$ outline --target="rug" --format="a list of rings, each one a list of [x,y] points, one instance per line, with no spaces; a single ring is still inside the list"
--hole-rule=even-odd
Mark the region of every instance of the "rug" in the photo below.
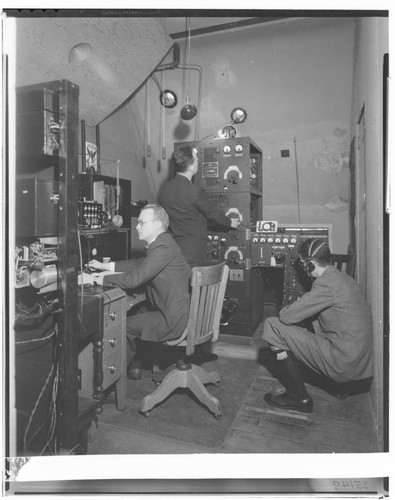
[[[99,422],[107,423],[120,429],[130,430],[160,437],[174,439],[188,443],[192,443],[210,448],[218,448],[224,441],[254,379],[259,367],[257,363],[250,360],[220,357],[217,360],[205,363],[201,366],[208,371],[217,371],[221,377],[221,382],[218,387],[211,384],[206,386],[209,392],[219,400],[222,408],[222,415],[218,420],[186,389],[177,389],[163,402],[152,409],[148,418],[143,416],[139,413],[139,407],[143,397],[154,391],[156,387],[151,380],[151,374],[149,370],[144,370],[142,379],[138,381],[128,380],[127,389],[127,409],[122,412],[117,411],[114,403],[115,397],[113,392],[108,395],[103,406],[103,412],[99,417]]]

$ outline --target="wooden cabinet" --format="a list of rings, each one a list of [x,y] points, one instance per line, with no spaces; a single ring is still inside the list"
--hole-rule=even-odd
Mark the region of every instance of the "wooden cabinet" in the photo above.
[[[95,337],[80,353],[78,358],[81,386],[79,392],[80,397],[88,398],[92,396],[102,402],[104,391],[114,386],[116,395],[116,401],[117,409],[121,411],[125,408],[127,372],[126,359],[126,295],[120,288],[94,287],[91,293],[101,294],[103,299],[102,316],[102,329],[101,334]],[[98,408],[98,413],[102,411],[101,403]]]

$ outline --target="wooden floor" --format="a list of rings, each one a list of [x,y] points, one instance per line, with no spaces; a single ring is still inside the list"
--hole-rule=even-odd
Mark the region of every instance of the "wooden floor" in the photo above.
[[[112,424],[99,422],[97,427],[91,429],[88,446],[88,454],[105,454],[134,453],[138,454],[175,453],[314,453],[369,453],[378,451],[369,394],[365,393],[352,396],[344,400],[339,400],[318,386],[307,384],[307,388],[314,402],[314,411],[310,414],[279,410],[268,406],[263,399],[264,394],[273,390],[281,389],[281,385],[265,366],[259,366],[256,376],[247,392],[234,421],[221,446],[215,448],[200,446],[186,441],[181,434],[177,439],[170,439],[139,432],[134,432]],[[219,356],[234,357],[242,357],[256,363],[257,351],[262,347],[259,334],[250,345],[241,345],[218,342],[213,345],[213,352]]]

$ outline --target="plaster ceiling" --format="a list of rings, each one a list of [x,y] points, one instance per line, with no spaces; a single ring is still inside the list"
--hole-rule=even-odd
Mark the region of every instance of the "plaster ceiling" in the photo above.
[[[120,17],[115,18],[103,17],[93,18],[83,17],[79,18],[65,17],[42,18],[18,18],[16,24],[17,35],[16,44],[16,86],[23,86],[57,80],[66,79],[79,86],[80,92],[79,115],[92,127],[104,120],[133,94],[162,60],[174,44],[156,18]],[[88,43],[92,48],[90,56],[84,64],[74,65],[69,62],[69,49],[80,43]]]
[[[191,16],[190,19],[190,25],[191,31],[193,30],[215,26],[223,25],[234,22],[250,19],[245,17],[227,17],[223,16],[213,17],[207,17]],[[169,35],[175,33],[179,33],[187,31],[187,23],[185,17],[167,17],[165,18],[161,18],[161,23],[164,28]]]

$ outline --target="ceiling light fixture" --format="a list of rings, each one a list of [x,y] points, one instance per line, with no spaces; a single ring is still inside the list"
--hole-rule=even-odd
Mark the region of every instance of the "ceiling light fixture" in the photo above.
[[[157,86],[160,94],[159,93],[159,98],[162,105],[166,108],[172,108],[176,106],[178,101],[177,96],[174,91],[168,89],[162,90],[162,87],[160,83],[154,74],[152,74],[151,77],[153,79]]]
[[[230,115],[231,117],[231,123],[223,127],[218,133],[218,138],[227,138],[236,137],[237,131],[233,124],[238,123],[236,124],[243,123],[247,118],[247,113],[245,109],[240,107],[237,107],[232,110]]]
[[[88,60],[90,56],[92,51],[92,46],[88,43],[79,43],[71,48],[69,52],[68,62],[74,66],[78,66],[84,63]]]

